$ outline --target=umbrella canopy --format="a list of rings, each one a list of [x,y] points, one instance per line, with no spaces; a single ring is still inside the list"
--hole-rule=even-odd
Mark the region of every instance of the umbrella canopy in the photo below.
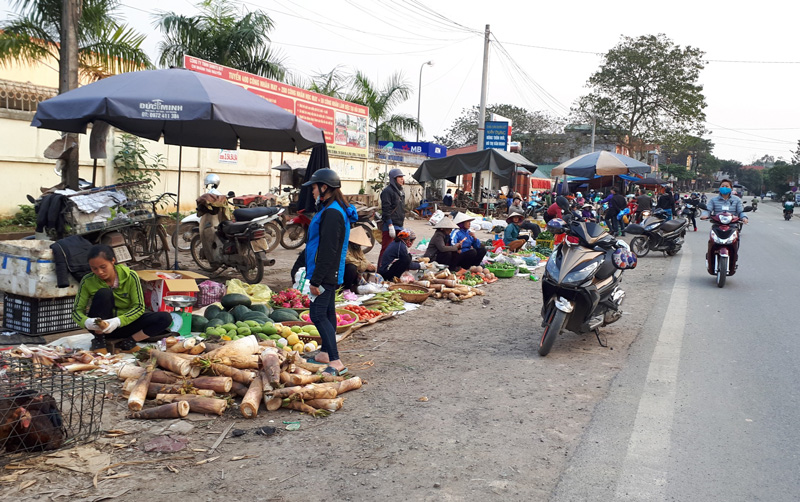
[[[431,159],[424,161],[413,175],[417,181],[422,182],[444,179],[454,180],[456,176],[489,170],[504,181],[509,182],[515,171],[517,165],[527,168],[531,172],[535,172],[537,165],[519,154],[493,149],[487,149],[436,159]]]
[[[130,72],[103,79],[59,95],[39,104],[32,123],[36,127],[74,133],[85,133],[87,125],[96,121],[103,121],[131,134],[156,141],[163,137],[165,144],[197,147],[270,151],[302,151],[324,142],[323,132],[311,124],[298,118],[293,114],[241,87],[221,79],[180,68]]]
[[[627,156],[606,151],[597,151],[576,157],[562,163],[551,170],[551,176],[558,176],[569,175],[589,178],[595,175],[607,176],[634,173],[647,173],[651,172],[651,167],[646,164]]]

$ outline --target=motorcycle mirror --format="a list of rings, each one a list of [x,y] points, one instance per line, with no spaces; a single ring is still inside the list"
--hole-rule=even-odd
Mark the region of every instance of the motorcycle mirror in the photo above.
[[[32,204],[35,204],[36,201],[35,200],[29,193],[28,195],[26,195],[27,200]]]
[[[698,204],[698,207],[703,210],[707,210],[708,209],[706,204],[702,203]]]
[[[743,212],[751,212],[753,208],[751,207],[753,206],[746,206],[743,208]]]
[[[227,197],[235,197],[235,192],[231,191],[230,190],[227,194]]]

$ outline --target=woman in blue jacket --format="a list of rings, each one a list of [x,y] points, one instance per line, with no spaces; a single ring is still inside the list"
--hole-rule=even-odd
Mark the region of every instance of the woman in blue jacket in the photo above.
[[[470,229],[470,223],[474,218],[469,217],[465,214],[459,212],[454,219],[454,223],[459,227],[451,233],[450,242],[455,243],[461,242],[461,253],[458,259],[458,265],[460,268],[469,269],[470,267],[480,265],[487,252],[486,248],[482,246],[480,241]]]
[[[325,168],[316,171],[304,186],[311,186],[313,196],[317,202],[317,211],[309,226],[307,243],[305,252],[306,266],[306,275],[310,284],[310,291],[313,299],[310,308],[310,318],[319,331],[322,343],[321,350],[314,358],[316,362],[328,365],[323,372],[335,375],[343,375],[348,371],[339,358],[336,337],[337,321],[335,307],[335,295],[337,287],[343,283],[345,260],[350,228],[350,224],[358,219],[356,210],[345,201],[340,188],[342,184],[339,177],[333,169]]]

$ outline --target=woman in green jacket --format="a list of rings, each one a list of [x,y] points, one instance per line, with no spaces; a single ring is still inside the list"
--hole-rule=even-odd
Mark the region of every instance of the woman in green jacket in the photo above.
[[[106,338],[123,340],[116,345],[123,351],[130,351],[136,347],[136,343],[166,332],[173,320],[168,312],[145,312],[144,298],[140,281],[137,274],[124,265],[117,264],[111,247],[106,245],[95,245],[89,250],[88,261],[92,272],[84,276],[80,284],[73,311],[73,318],[79,326],[83,326],[94,334],[91,351],[106,351]]]

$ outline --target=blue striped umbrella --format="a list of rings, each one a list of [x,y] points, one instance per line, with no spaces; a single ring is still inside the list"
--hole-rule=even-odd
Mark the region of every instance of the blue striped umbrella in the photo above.
[[[634,173],[642,174],[651,172],[651,166],[627,156],[606,151],[598,151],[575,157],[556,166],[551,172],[552,177],[568,175],[587,178],[591,178],[596,175],[607,176]]]

